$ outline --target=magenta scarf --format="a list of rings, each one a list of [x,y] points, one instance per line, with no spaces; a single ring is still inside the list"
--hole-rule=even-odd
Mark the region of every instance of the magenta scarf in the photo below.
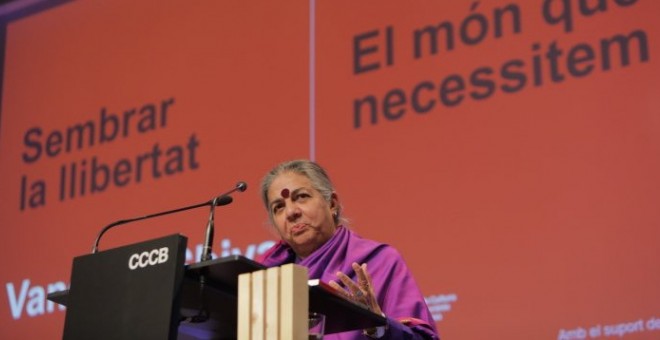
[[[398,251],[391,246],[362,238],[347,228],[339,226],[332,238],[306,258],[296,262],[296,256],[291,247],[283,241],[279,242],[256,260],[268,267],[291,263],[297,263],[308,268],[310,279],[319,279],[325,283],[337,279],[335,275],[339,270],[355,280],[356,276],[351,266],[354,261],[359,264],[367,263],[379,304],[386,316],[390,319],[397,320],[411,331],[422,338],[437,338],[434,321],[422,295],[414,279]],[[354,331],[325,336],[329,339],[362,339],[362,333]]]

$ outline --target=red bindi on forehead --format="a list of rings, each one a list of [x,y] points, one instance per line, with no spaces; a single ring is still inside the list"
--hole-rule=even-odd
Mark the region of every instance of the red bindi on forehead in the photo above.
[[[289,197],[290,196],[290,192],[289,189],[285,188],[283,189],[282,189],[281,193],[280,193],[283,199],[284,197],[285,199]]]

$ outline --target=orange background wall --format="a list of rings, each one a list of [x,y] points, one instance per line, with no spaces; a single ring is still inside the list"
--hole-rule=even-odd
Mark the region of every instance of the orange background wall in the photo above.
[[[395,245],[404,255],[432,309],[442,337],[464,339],[501,338],[568,338],[568,333],[603,339],[628,329],[627,339],[655,338],[660,334],[658,253],[660,216],[660,137],[660,68],[657,61],[659,25],[654,23],[660,4],[652,1],[600,1],[603,10],[584,16],[579,3],[593,9],[597,1],[571,1],[569,9],[562,8],[563,1],[405,2],[398,1],[170,2],[150,3],[118,0],[110,2],[71,2],[7,23],[0,123],[0,223],[3,233],[0,309],[0,338],[60,338],[65,314],[42,299],[49,284],[69,281],[71,258],[88,253],[99,229],[113,221],[205,201],[243,180],[249,183],[248,192],[234,195],[234,204],[217,210],[215,253],[240,252],[253,258],[277,237],[270,231],[257,189],[262,175],[276,163],[291,158],[314,158],[330,171],[352,228],[362,235]],[[29,139],[45,148],[49,134],[91,121],[99,133],[101,111],[119,116],[135,108],[126,136],[73,148],[68,152],[53,143],[50,157],[44,154],[34,162],[24,162],[23,155],[35,156],[36,149],[25,144],[25,133],[38,126],[43,135]],[[101,250],[176,232],[188,235],[191,262],[202,241],[207,211],[202,209],[111,230],[101,241]],[[127,185],[111,185],[92,194],[92,160],[102,164],[143,163],[139,181],[134,171],[125,176]],[[450,50],[440,38],[437,52],[415,57],[415,31],[443,23],[453,26],[455,42]],[[60,168],[73,163],[86,168],[88,186],[85,192],[61,200]],[[513,30],[511,12],[502,16],[502,36],[495,37],[495,12],[516,7],[519,29]],[[364,105],[355,126],[356,103],[369,95],[377,101],[376,124]],[[607,42],[615,36],[628,37],[628,63],[622,62],[620,44]],[[571,13],[571,30],[543,16],[544,5],[549,18]],[[159,119],[153,129],[146,123],[151,109]],[[162,151],[155,169],[150,157],[156,147]],[[356,72],[356,57],[360,66],[376,65],[372,71]],[[432,105],[425,113],[414,112],[416,105]],[[164,122],[159,107],[169,101]]]

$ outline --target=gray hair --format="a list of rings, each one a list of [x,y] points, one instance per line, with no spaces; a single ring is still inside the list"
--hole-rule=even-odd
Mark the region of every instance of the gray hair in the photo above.
[[[329,177],[324,169],[316,163],[309,160],[302,159],[298,160],[287,161],[279,164],[264,176],[261,183],[261,192],[263,202],[272,220],[272,213],[269,208],[268,195],[268,191],[274,179],[280,174],[290,172],[305,176],[311,181],[313,188],[319,192],[326,201],[331,202],[332,196],[335,191],[334,187]],[[341,205],[338,205],[336,215],[332,216],[335,224],[339,224],[341,212]]]

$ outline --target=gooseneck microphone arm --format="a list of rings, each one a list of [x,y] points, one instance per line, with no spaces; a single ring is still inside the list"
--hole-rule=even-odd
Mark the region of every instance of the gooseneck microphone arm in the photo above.
[[[236,191],[245,191],[248,185],[244,182],[240,182],[236,184],[235,188],[208,201],[176,209],[156,213],[134,218],[119,220],[108,225],[101,229],[94,243],[92,250],[92,254],[98,253],[98,248],[101,237],[109,230],[117,226],[137,221],[162,216],[206,206],[212,206],[212,210],[216,206],[223,206],[231,203],[233,200],[230,194]]]

